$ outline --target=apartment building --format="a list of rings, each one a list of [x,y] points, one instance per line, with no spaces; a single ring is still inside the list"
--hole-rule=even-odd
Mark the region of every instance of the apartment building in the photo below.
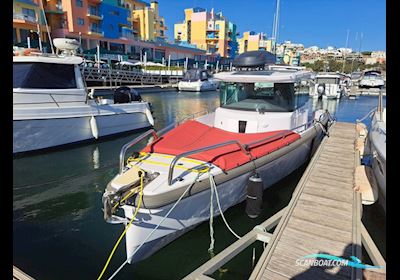
[[[44,20],[44,16],[38,4],[32,0],[13,0],[13,44],[17,44],[26,41],[30,41],[32,47],[38,47],[39,43],[39,35],[43,42],[43,43],[48,42],[47,32]]]
[[[166,38],[165,31],[168,29],[165,23],[164,18],[159,15],[158,1],[151,1],[150,5],[146,2],[131,0],[127,0],[127,4],[128,4],[131,11],[131,15],[130,19],[134,31],[137,35],[139,39],[144,40],[162,40]]]
[[[124,59],[129,56],[139,60],[146,52],[148,60],[156,60],[160,61],[171,55],[171,59],[190,58],[194,59],[205,55],[205,51],[188,46],[182,46],[165,42],[165,30],[167,30],[164,19],[159,14],[157,0],[149,3],[140,0],[14,0],[14,44],[21,43],[26,45],[28,35],[39,37],[34,31],[39,20],[42,40],[46,41],[46,29],[43,13],[40,7],[40,1],[42,2],[52,38],[73,38],[81,41],[81,50],[87,52],[94,49],[99,45],[102,51],[102,56],[115,59],[121,54],[125,54]],[[32,38],[31,42],[36,42]]]
[[[273,51],[273,40],[269,39],[268,40],[266,35],[262,33],[256,33],[253,31],[245,31],[247,32],[243,32],[243,34],[242,38],[238,38],[238,53],[240,54],[244,52],[250,51],[263,50],[271,52]]]
[[[183,23],[174,24],[174,37],[176,42],[191,44],[195,45],[199,48],[204,50],[211,55],[215,54],[224,57],[234,57],[237,51],[238,45],[236,35],[237,37],[236,25],[223,16],[221,12],[215,14],[213,9],[209,12],[202,8],[190,8],[185,10],[185,18]]]

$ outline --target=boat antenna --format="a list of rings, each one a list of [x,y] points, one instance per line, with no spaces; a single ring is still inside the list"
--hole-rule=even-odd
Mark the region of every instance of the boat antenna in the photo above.
[[[44,19],[47,31],[48,37],[50,43],[52,54],[55,54],[53,45],[50,32],[49,29],[49,27],[47,21],[46,16],[43,5],[43,1],[41,0],[39,0]]]

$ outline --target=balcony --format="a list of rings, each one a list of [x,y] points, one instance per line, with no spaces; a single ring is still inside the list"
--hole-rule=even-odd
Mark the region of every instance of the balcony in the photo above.
[[[101,28],[97,28],[91,27],[89,30],[88,34],[91,35],[95,36],[104,37],[104,32],[99,29]]]
[[[98,11],[93,9],[89,9],[87,13],[87,15],[90,19],[99,20],[103,20],[103,15],[100,15]]]
[[[63,8],[62,4],[58,3],[54,5],[52,5],[48,4],[45,8],[45,12],[51,14],[63,14],[67,12],[63,10]]]
[[[127,33],[124,32],[120,33],[120,39],[129,40],[136,40],[135,35],[131,33]]]
[[[26,23],[35,24],[35,26],[37,22],[36,18],[25,14],[18,14],[14,13],[13,16],[13,20],[18,21],[16,22]]]

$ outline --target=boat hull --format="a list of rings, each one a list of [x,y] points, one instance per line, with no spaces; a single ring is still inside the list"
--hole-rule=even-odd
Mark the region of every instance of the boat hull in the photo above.
[[[162,224],[134,255],[132,259],[131,258],[135,251],[172,207],[173,203],[154,209],[140,209],[138,214],[135,219],[138,223],[134,222],[127,231],[126,236],[126,244],[127,256],[129,263],[137,262],[150,256],[161,248],[174,240],[184,233],[200,223],[209,219],[210,215],[209,211],[210,201],[210,186],[204,190],[183,199],[176,207]],[[282,179],[297,169],[308,160],[320,142],[322,137],[322,130],[316,129],[317,132],[311,130],[306,139],[300,139],[298,144],[292,143],[297,147],[291,148],[287,147],[287,152],[277,157],[272,157],[271,161],[257,168],[257,170],[263,180],[264,190]],[[242,168],[246,170],[244,173],[227,181],[217,184],[217,188],[222,210],[223,211],[245,200],[246,196],[246,185],[251,174],[245,166],[237,167],[237,169]],[[131,219],[136,208],[126,205],[122,207],[127,218]],[[214,197],[214,216],[219,215],[218,207]]]
[[[218,86],[218,85],[216,82],[208,81],[184,82],[182,81],[178,83],[178,87],[179,91],[192,91],[196,92],[207,91],[213,91],[217,90]]]
[[[22,119],[13,121],[13,153],[21,153],[44,149],[91,140],[95,140],[93,121],[91,122],[92,116],[81,116],[79,117],[51,118],[45,119]],[[105,115],[99,115],[95,116],[96,129],[98,133],[98,138],[135,130],[151,126],[151,125],[145,113],[138,112],[134,113],[128,113]]]
[[[382,207],[386,213],[386,147],[386,131],[383,126],[383,122],[377,120],[377,113],[375,113],[372,120],[371,129],[369,133],[369,142],[372,155],[372,161],[371,163],[373,172],[377,181],[379,190],[379,203]]]

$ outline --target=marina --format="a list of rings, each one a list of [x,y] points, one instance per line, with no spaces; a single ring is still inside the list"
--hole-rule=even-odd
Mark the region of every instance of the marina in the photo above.
[[[216,280],[251,279],[347,279],[384,280],[386,276],[386,54],[384,39],[377,40],[383,33],[376,26],[355,33],[354,41],[349,36],[357,18],[378,7],[363,5],[356,9],[353,3],[345,3],[354,15],[342,23],[348,24],[345,47],[335,47],[343,44],[333,32],[332,26],[340,28],[337,17],[329,24],[312,24],[313,32],[306,32],[307,19],[295,20],[294,13],[303,14],[305,6],[290,4],[291,12],[278,0],[269,6],[262,2],[245,5],[235,11],[233,1],[212,2],[202,7],[190,7],[188,3],[158,0],[13,0],[13,280],[81,279]],[[251,22],[260,32],[242,30],[245,25],[241,17],[232,22],[235,13],[250,12],[252,17],[264,20]],[[294,26],[301,43],[286,39]],[[327,7],[317,4],[316,21]],[[263,18],[272,23],[271,35],[264,33],[270,29]],[[286,27],[280,25],[282,10]],[[323,31],[328,37],[311,35]]]
[[[123,144],[136,136],[132,135],[40,155],[14,159],[14,196],[14,264],[36,279],[69,279],[77,276],[75,272],[65,268],[64,263],[71,263],[79,273],[79,278],[93,278],[100,270],[103,263],[121,231],[104,223],[101,207],[102,186],[110,179],[118,168],[118,160],[116,156]],[[142,279],[160,279],[160,275],[151,268],[155,265],[163,270],[162,279],[181,279],[208,260],[209,234],[208,223],[203,223],[148,259],[133,266],[128,264],[119,275],[120,279],[129,278],[133,274]],[[195,93],[164,92],[143,94],[143,98],[159,108],[154,114],[157,130],[192,113],[194,107],[196,111],[211,110],[218,105],[218,92],[212,92],[204,96]],[[264,191],[264,206],[259,218],[250,221],[244,210],[244,202],[227,210],[225,215],[230,224],[239,234],[244,235],[257,225],[262,223],[289,203],[291,195],[304,171],[304,167],[279,183]],[[329,99],[326,104],[320,99],[316,104],[308,103],[310,110],[329,108],[332,114],[339,121],[354,123],[362,116],[366,115],[377,103],[376,97],[361,96],[356,100],[342,99],[338,102]],[[385,219],[375,206],[371,205],[364,209],[365,215],[369,214],[365,224],[381,252],[385,257],[384,227]],[[252,249],[233,262],[226,265],[225,279],[232,277],[250,276],[251,270]],[[215,229],[215,253],[219,252],[237,240],[227,229],[220,217],[219,218],[214,221]],[[120,247],[109,267],[110,271],[115,270],[125,259],[125,251]],[[180,271],[174,270],[174,263],[182,263]],[[255,250],[259,257],[263,248],[261,244]],[[56,260],[52,256],[60,251],[64,253]],[[53,162],[58,162],[59,169],[51,168]],[[27,231],[31,232],[29,241],[24,237]],[[92,236],[94,228],[98,234]],[[370,120],[366,119],[365,123],[370,125]],[[173,259],[169,258],[170,253],[174,255]],[[239,263],[248,263],[244,267]],[[196,239],[196,245],[191,241]],[[87,249],[81,251],[81,246]],[[43,265],[48,269],[42,270]]]

